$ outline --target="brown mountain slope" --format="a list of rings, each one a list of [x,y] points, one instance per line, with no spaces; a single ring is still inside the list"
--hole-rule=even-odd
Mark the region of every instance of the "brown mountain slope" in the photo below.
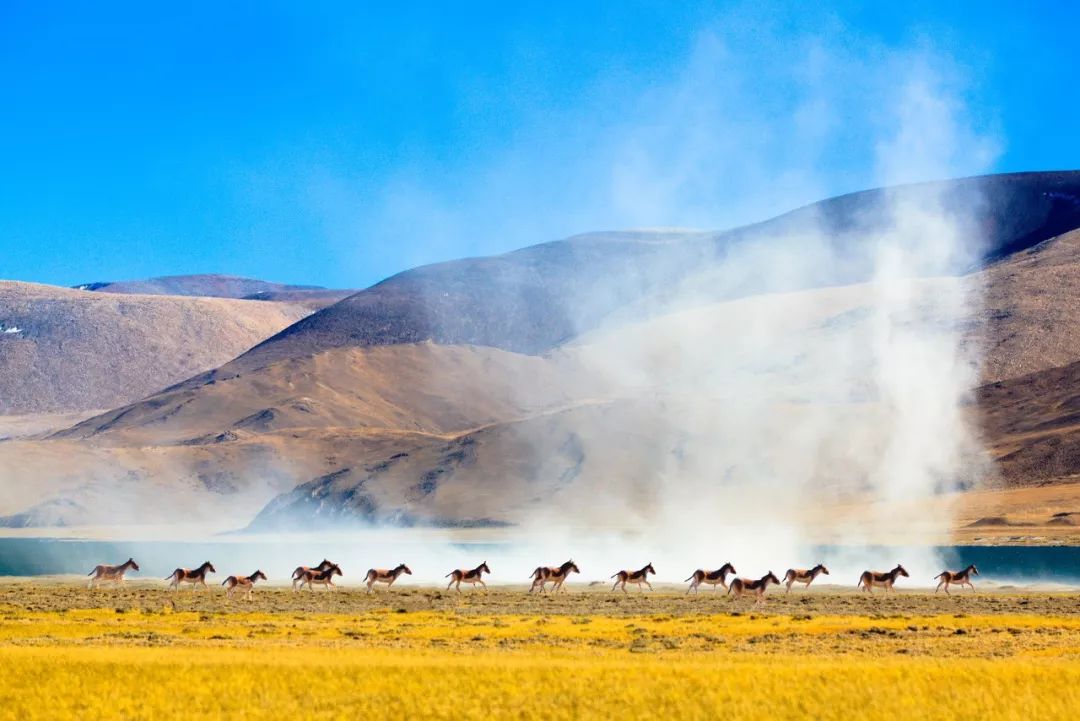
[[[0,281],[0,415],[56,412],[113,407],[145,396],[209,368],[215,367],[309,313],[307,309],[288,304],[218,299],[125,295],[88,292],[34,284]]]

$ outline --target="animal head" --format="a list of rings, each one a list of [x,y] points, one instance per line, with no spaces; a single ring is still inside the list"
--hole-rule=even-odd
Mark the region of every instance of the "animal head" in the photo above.
[[[652,565],[650,561],[643,570],[645,571],[646,575],[651,574],[655,575],[656,574],[655,570]]]
[[[726,575],[729,573],[736,574],[737,572],[733,565],[726,561],[720,569],[721,575]]]
[[[491,571],[485,560],[476,570],[481,574],[485,572],[490,574]]]
[[[901,564],[898,564],[895,570],[900,575],[905,577],[909,577],[908,573]]]
[[[340,568],[337,564],[332,564],[326,569],[332,577],[333,575],[344,576]]]
[[[571,559],[564,563],[561,568],[564,573],[580,573],[580,569]]]
[[[265,581],[268,580],[265,574],[261,570],[257,570],[250,578],[252,581],[261,579]]]
[[[140,569],[138,565],[133,559],[134,558],[129,558],[127,562],[127,563],[133,570],[137,571],[141,570]]]
[[[819,571],[825,575],[830,575],[829,571],[825,566],[824,564],[820,563],[816,567],[821,570]]]
[[[216,573],[216,569],[214,567],[211,562],[207,561],[202,564],[203,568],[208,572],[212,573]]]
[[[401,563],[398,567],[401,571],[409,575],[413,575],[411,570],[405,563]]]
[[[317,570],[324,571],[329,569],[335,566],[336,564],[324,558],[316,568]]]
[[[969,568],[970,572],[974,575],[978,576],[979,572],[974,564],[973,564],[969,566]]]
[[[767,574],[762,580],[763,580],[766,586],[770,584],[775,584],[779,585],[780,582],[778,578],[774,575],[771,569]]]

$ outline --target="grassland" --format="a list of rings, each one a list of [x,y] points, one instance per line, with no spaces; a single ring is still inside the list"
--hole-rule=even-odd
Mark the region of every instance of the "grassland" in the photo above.
[[[90,592],[67,584],[0,584],[0,719],[97,718],[324,718],[408,716],[427,718],[582,718],[638,715],[710,718],[759,713],[764,718],[980,718],[1064,718],[1080,708],[1080,597],[1073,594],[999,592],[949,598],[909,592],[886,599],[820,591],[775,598],[763,608],[708,596],[690,600],[673,593],[629,595],[582,591],[555,598],[530,597],[515,589],[463,595],[413,588],[374,598],[353,591],[296,595],[281,589],[259,589],[253,602],[223,600],[222,594],[169,593],[148,586]]]

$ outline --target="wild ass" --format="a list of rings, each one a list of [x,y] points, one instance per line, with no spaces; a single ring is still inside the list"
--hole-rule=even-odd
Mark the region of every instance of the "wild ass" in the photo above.
[[[486,589],[486,585],[482,578],[482,573],[492,573],[485,561],[475,568],[470,570],[462,569],[457,569],[444,576],[444,578],[452,578],[447,587],[447,591],[452,586],[456,584],[456,590],[461,594],[460,587],[461,583],[468,583],[474,585],[478,583]]]
[[[412,575],[412,572],[406,564],[402,563],[392,569],[369,569],[366,576],[366,581],[369,594],[373,592],[373,586],[377,583],[386,583],[389,589],[402,573]]]
[[[257,580],[268,580],[261,570],[257,570],[249,576],[241,576],[229,575],[221,585],[226,586],[226,594],[227,598],[231,598],[235,590],[239,587],[241,590],[246,591],[247,599],[251,600],[252,596],[253,586]]]
[[[734,578],[731,584],[726,595],[734,593],[734,598],[738,599],[746,592],[754,592],[757,598],[756,603],[761,604],[764,600],[764,594],[767,588],[771,584],[779,585],[780,581],[770,570],[766,575],[759,579]]]
[[[570,573],[580,573],[580,568],[571,560],[569,560],[558,567],[538,567],[531,573],[532,583],[529,592],[531,593],[539,586],[541,592],[545,592],[547,583],[552,581],[553,585],[552,592],[556,592],[561,589],[563,584]]]
[[[725,563],[721,568],[712,571],[708,571],[701,569],[696,570],[693,574],[684,581],[691,581],[689,588],[688,586],[687,595],[692,591],[699,592],[699,586],[703,583],[712,585],[715,592],[717,585],[724,587],[726,592],[728,588],[726,580],[727,573],[738,573],[730,563]]]
[[[344,576],[338,564],[332,564],[324,570],[308,569],[302,572],[299,578],[299,586],[297,590],[301,591],[306,583],[309,589],[312,593],[314,584],[323,585],[328,592],[332,587],[336,588],[333,582],[333,576]]]
[[[977,569],[973,563],[962,571],[952,572],[947,570],[936,576],[934,580],[941,579],[935,591],[936,594],[944,585],[945,594],[949,594],[949,588],[950,584],[955,584],[961,586],[968,585],[974,593],[975,588],[969,577],[980,575]]]
[[[169,576],[163,580],[170,580],[169,589],[178,589],[180,583],[191,583],[194,591],[197,585],[207,588],[205,580],[208,573],[217,573],[214,567],[208,560],[194,570],[190,570],[185,568],[178,568]]]
[[[93,588],[96,582],[103,582],[108,581],[120,584],[126,581],[124,577],[127,571],[131,569],[136,571],[140,570],[136,562],[130,557],[125,563],[117,565],[106,565],[102,564],[97,566],[87,575],[92,577],[88,584],[88,588]]]
[[[785,593],[789,593],[792,586],[796,582],[804,583],[806,589],[820,574],[830,575],[828,569],[820,563],[808,570],[804,569],[788,569],[785,575],[784,580],[787,589]]]
[[[899,563],[895,568],[886,573],[871,571],[867,570],[862,573],[857,587],[871,593],[874,586],[882,586],[887,594],[892,589],[896,579],[900,576],[909,577],[908,573]]]
[[[613,591],[621,584],[623,592],[627,594],[626,587],[626,583],[634,583],[641,590],[641,584],[645,584],[650,590],[654,590],[646,577],[650,574],[655,575],[655,570],[650,561],[646,566],[636,571],[626,570],[621,570],[609,577],[617,579],[611,590]]]
[[[306,571],[313,570],[319,572],[325,571],[336,565],[332,562],[325,558],[316,567],[300,566],[293,571],[291,578],[294,592],[297,590],[297,584],[300,582],[302,574]]]

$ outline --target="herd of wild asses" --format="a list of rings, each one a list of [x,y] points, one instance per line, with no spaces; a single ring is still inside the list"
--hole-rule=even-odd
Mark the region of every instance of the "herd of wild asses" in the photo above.
[[[734,577],[728,582],[728,576],[738,573],[731,563],[726,563],[716,570],[696,569],[684,582],[690,583],[686,593],[698,592],[701,584],[724,587],[726,594],[739,598],[745,594],[753,594],[758,603],[762,602],[769,586],[784,584],[788,594],[796,582],[808,588],[819,575],[829,575],[829,571],[822,562],[809,569],[788,569],[782,582],[771,571],[759,579]],[[336,588],[333,578],[344,575],[339,565],[326,559],[315,566],[298,566],[291,575],[293,592],[320,585],[327,589]],[[546,592],[549,583],[553,593],[564,589],[563,585],[570,575],[581,571],[572,559],[558,566],[539,566],[530,574],[531,584],[529,592]],[[900,576],[909,577],[908,573],[900,563],[889,572],[863,571],[856,587],[871,594],[876,586],[889,593]],[[167,578],[169,590],[177,590],[181,583],[206,588],[206,575],[217,572],[212,563],[208,561],[193,569],[177,568]],[[97,565],[90,573],[89,589],[102,582],[123,583],[128,570],[139,571],[138,564],[131,558],[119,565]],[[450,579],[447,590],[454,586],[459,594],[463,583],[488,587],[482,578],[484,573],[491,574],[491,568],[484,562],[474,568],[453,570],[444,577]],[[647,576],[657,573],[650,562],[638,570],[621,570],[609,577],[616,580],[611,591],[621,588],[625,594],[627,584],[652,588]],[[975,590],[971,577],[980,574],[973,564],[960,571],[944,571],[934,578],[938,583],[935,593],[943,589],[948,595],[950,585],[967,586]],[[384,583],[388,589],[403,574],[412,575],[411,568],[402,563],[391,569],[369,569],[365,576],[367,591],[371,593],[376,583]],[[249,575],[230,575],[222,583],[229,598],[239,590],[250,600],[255,582],[268,579],[260,569]]]

